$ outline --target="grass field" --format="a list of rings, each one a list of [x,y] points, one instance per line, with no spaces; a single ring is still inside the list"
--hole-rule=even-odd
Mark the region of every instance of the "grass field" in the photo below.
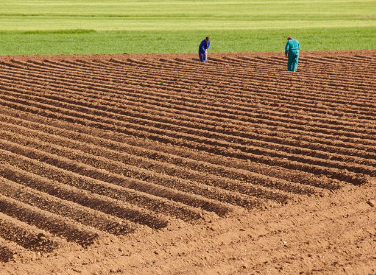
[[[303,50],[370,49],[375,49],[376,41],[376,6],[374,0],[294,0],[290,1],[278,0],[271,1],[247,0],[170,1],[166,0],[155,1],[87,0],[47,0],[33,1],[5,0],[0,7],[0,54],[59,54],[132,53],[161,53],[196,52],[199,43],[205,36],[210,35],[212,42],[211,52],[272,51],[282,51],[287,36],[293,36],[299,40]]]

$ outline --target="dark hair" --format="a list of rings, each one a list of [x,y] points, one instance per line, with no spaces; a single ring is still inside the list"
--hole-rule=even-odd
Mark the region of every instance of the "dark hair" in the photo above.
[[[210,40],[210,37],[208,36],[207,35],[206,40]]]

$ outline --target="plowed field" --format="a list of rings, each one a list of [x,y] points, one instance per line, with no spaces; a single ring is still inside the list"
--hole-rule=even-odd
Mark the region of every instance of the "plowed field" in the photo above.
[[[209,62],[202,65],[194,54],[158,55],[24,56],[4,56],[0,58],[0,262],[0,274],[275,274],[301,274],[343,272],[358,274],[376,274],[376,218],[375,214],[376,140],[376,50],[365,51],[301,52],[297,73],[287,72],[287,60],[282,53],[251,53],[209,54]]]

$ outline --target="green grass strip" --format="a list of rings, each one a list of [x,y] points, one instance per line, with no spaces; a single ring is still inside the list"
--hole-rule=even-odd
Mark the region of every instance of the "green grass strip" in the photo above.
[[[292,36],[300,41],[302,51],[327,50],[374,49],[376,44],[376,29],[371,27],[357,28],[322,28],[300,29],[226,30],[200,31],[113,31],[75,30],[33,31],[0,31],[0,55],[64,54],[103,54],[140,53],[196,53],[200,42],[207,35],[211,36],[212,45],[209,52],[249,52],[272,51],[283,51],[288,36]]]
[[[282,51],[288,35],[293,36],[301,42],[302,50],[327,50],[376,49],[376,9],[375,0],[125,0],[2,0],[0,7],[0,54],[90,54],[113,53],[187,53],[196,52],[199,43],[205,36],[210,35],[212,39],[212,52],[231,52]]]

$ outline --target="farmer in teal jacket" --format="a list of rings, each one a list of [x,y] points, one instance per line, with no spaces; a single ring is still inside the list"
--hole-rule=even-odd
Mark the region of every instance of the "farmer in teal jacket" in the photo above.
[[[296,72],[298,64],[299,55],[300,45],[298,41],[298,40],[291,38],[293,37],[288,37],[287,40],[288,40],[285,47],[285,54],[287,58],[288,56],[288,71],[292,71]]]

